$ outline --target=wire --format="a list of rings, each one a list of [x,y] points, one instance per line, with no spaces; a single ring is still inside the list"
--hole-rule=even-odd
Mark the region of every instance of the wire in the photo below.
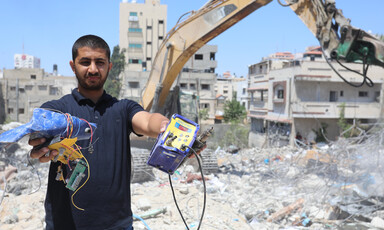
[[[40,190],[42,182],[41,184],[41,180],[40,175],[39,173],[37,169],[38,168],[35,168],[29,158],[31,150],[30,150],[28,155],[27,153],[27,159],[29,164],[32,168],[32,169],[36,171],[37,177],[38,175],[39,184],[38,188],[34,191],[28,194],[30,195],[35,193]]]
[[[137,215],[133,214],[132,215],[133,217],[140,220],[141,222],[142,220],[142,222],[145,226],[147,229],[147,230],[151,230],[151,229],[148,225],[144,220],[144,219]]]
[[[204,197],[203,208],[200,219],[199,224],[197,230],[199,230],[201,226],[205,211],[206,203],[206,185],[204,176],[200,159],[198,155],[194,149],[190,147],[185,145],[185,147],[186,147],[192,151],[195,156],[197,160],[202,178],[204,190]],[[169,179],[173,197],[175,202],[175,204],[182,219],[187,229],[188,230],[189,230],[189,228],[183,216],[176,200],[176,199],[172,183],[171,176],[172,175],[168,174]]]
[[[80,151],[80,155],[81,154],[83,159],[85,160],[88,167],[87,166],[88,173],[86,181],[77,189],[76,190],[72,195],[71,197],[71,201],[74,206],[75,207],[79,210],[84,211],[84,209],[82,208],[78,208],[80,207],[76,206],[73,200],[74,195],[87,183],[90,177],[90,167],[89,163],[83,154]],[[75,145],[77,146],[76,143]]]
[[[366,75],[369,67],[369,64],[367,64],[367,58],[368,57],[364,56],[363,61],[363,74],[360,73],[347,67],[341,63],[338,59],[336,59],[337,63],[341,65],[342,67],[363,77],[363,81],[359,84],[354,84],[345,79],[341,74],[337,71],[329,60],[329,59],[326,55],[323,49],[322,48],[322,52],[326,61],[328,64],[337,75],[346,83],[351,86],[356,87],[361,87],[366,83],[368,87],[373,87],[374,85],[373,81]],[[364,66],[367,65],[366,67]]]
[[[172,183],[171,176],[172,175],[168,174],[170,185],[174,201],[175,201],[175,204],[180,215],[187,229],[189,230],[188,226],[183,216],[176,200],[176,199]]]
[[[278,2],[281,6],[286,7],[288,7],[294,4],[295,3],[297,3],[297,1],[295,2],[291,2],[287,4],[284,4],[280,1],[282,0],[278,0]]]

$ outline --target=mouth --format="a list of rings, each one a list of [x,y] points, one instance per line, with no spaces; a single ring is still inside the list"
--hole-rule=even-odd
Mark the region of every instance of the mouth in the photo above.
[[[88,76],[87,79],[91,81],[96,81],[100,79],[100,77],[98,76]]]

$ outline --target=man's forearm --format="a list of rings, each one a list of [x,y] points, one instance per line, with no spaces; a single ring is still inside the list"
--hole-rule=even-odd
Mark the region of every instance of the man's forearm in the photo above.
[[[167,124],[168,124],[169,120],[169,119],[159,113],[154,113],[150,114],[148,125],[148,129],[149,133],[147,134],[148,136],[156,138],[159,134],[159,133],[164,132]]]

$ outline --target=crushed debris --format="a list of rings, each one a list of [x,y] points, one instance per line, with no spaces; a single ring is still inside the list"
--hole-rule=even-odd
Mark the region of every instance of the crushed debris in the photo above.
[[[202,229],[295,229],[384,229],[384,174],[383,170],[384,148],[384,129],[378,127],[353,138],[341,138],[337,141],[324,145],[294,147],[238,149],[237,151],[229,151],[225,148],[219,148],[215,151],[206,149],[217,158],[218,172],[204,175],[206,179],[207,205],[202,225]],[[44,210],[43,205],[47,183],[48,164],[41,164],[28,158],[29,146],[20,142],[12,151],[2,150],[0,154],[0,175],[9,174],[9,168],[14,167],[10,176],[0,184],[0,223],[1,229],[44,229]],[[154,169],[150,179],[145,182],[132,184],[132,208],[135,215],[134,230],[157,229],[186,229],[174,204],[167,174]],[[197,229],[203,202],[203,187],[200,173],[190,164],[186,164],[177,170],[171,178],[178,203],[190,229]],[[142,149],[132,150],[142,153]]]

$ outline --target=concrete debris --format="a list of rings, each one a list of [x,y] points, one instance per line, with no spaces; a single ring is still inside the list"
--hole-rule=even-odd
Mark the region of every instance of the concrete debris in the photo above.
[[[240,229],[244,230],[265,229],[384,229],[384,179],[382,159],[384,159],[384,129],[376,127],[375,132],[371,131],[348,139],[342,138],[326,145],[295,147],[237,149],[237,152],[230,152],[223,148],[209,151],[217,157],[218,173],[203,175],[206,179],[207,204],[201,229],[221,229],[225,230]],[[13,177],[8,177],[5,183],[0,184],[0,196],[2,196],[0,206],[0,229],[44,229],[44,210],[43,206],[49,164],[41,164],[28,158],[29,146],[25,144],[14,146],[12,152],[3,149],[0,156],[0,172],[3,176],[12,164],[18,171],[12,171]],[[135,215],[134,228],[144,230],[149,228],[158,230],[173,229],[186,229],[175,205],[167,174],[153,168],[151,180],[132,184],[132,210]],[[204,188],[199,171],[193,166],[186,164],[177,170],[171,179],[178,205],[190,229],[197,229],[203,206]],[[136,151],[143,154],[143,149],[133,149],[133,155]]]

